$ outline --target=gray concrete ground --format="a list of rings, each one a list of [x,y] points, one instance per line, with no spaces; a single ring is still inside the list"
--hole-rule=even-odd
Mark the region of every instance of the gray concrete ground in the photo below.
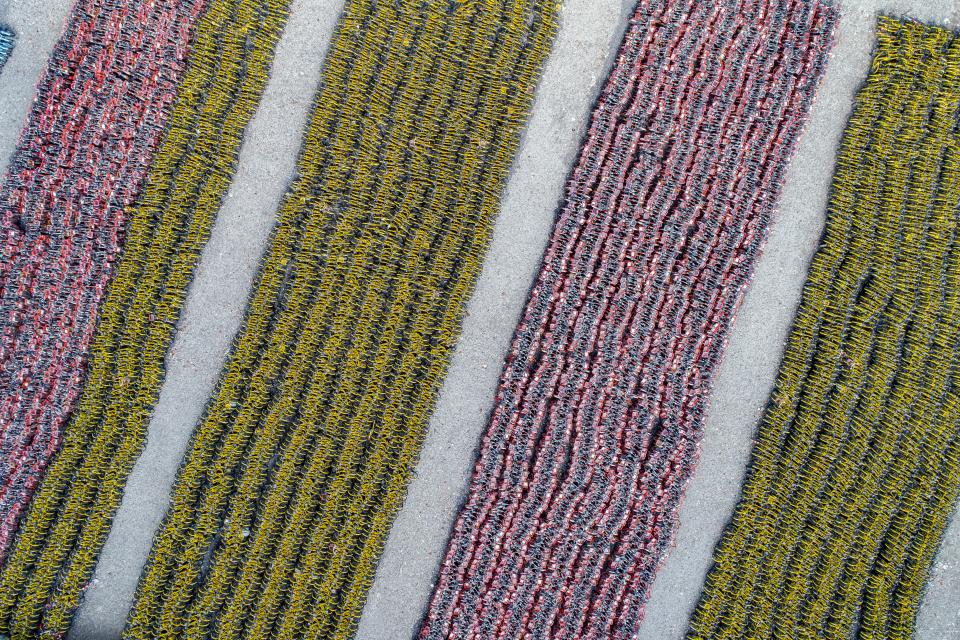
[[[361,640],[411,639],[424,609],[455,512],[462,499],[507,346],[539,262],[561,191],[596,93],[610,63],[633,0],[565,0],[561,30],[541,84],[527,134],[515,164],[493,240],[406,503],[393,529],[358,631]],[[292,14],[278,52],[271,81],[244,144],[239,172],[219,216],[190,293],[145,452],[136,467],[71,637],[77,640],[110,640],[119,636],[153,532],[166,507],[169,489],[189,436],[209,394],[235,330],[282,191],[290,178],[301,131],[328,40],[343,0],[294,0]],[[868,70],[876,11],[907,15],[960,28],[960,0],[840,0],[845,9],[830,67],[787,181],[783,204],[736,325],[713,395],[698,473],[688,488],[677,545],[658,578],[639,639],[680,639],[708,568],[715,543],[736,502],[757,420],[775,377],[785,339],[821,228],[836,148],[856,90]],[[33,88],[69,8],[70,0],[0,0],[0,16],[19,32],[18,46],[0,78],[0,169],[5,165],[32,99]],[[919,640],[960,638],[960,520],[955,519],[943,543],[918,623]]]

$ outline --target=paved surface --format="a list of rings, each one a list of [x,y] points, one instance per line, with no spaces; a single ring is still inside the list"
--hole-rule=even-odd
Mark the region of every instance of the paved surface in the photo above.
[[[510,181],[489,254],[405,506],[392,531],[359,630],[361,640],[411,639],[424,609],[456,509],[460,504],[509,340],[537,268],[559,198],[596,93],[608,67],[634,0],[565,0],[562,27],[539,90],[534,112]],[[175,471],[241,318],[247,294],[280,197],[291,176],[301,132],[329,37],[342,6],[342,0],[296,0],[277,55],[272,78],[243,148],[240,168],[217,222],[189,296],[145,453],[137,464],[94,579],[70,637],[76,640],[113,640],[119,636],[153,532],[163,513]],[[679,640],[703,582],[715,543],[736,502],[756,423],[773,383],[786,336],[821,229],[836,148],[855,92],[867,72],[877,10],[960,27],[960,0],[840,0],[845,10],[833,57],[798,154],[790,169],[781,211],[735,327],[713,396],[698,472],[688,488],[678,543],[656,582],[640,640]],[[32,98],[34,87],[71,4],[69,0],[0,0],[0,17],[18,30],[17,48],[0,78],[0,167],[4,167]],[[960,639],[960,519],[955,519],[943,543],[918,623],[918,640]]]

